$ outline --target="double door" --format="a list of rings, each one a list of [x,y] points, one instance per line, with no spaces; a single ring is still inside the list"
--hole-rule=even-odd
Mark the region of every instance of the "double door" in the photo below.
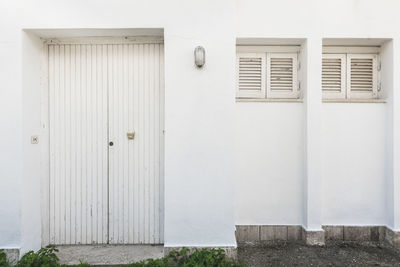
[[[163,184],[164,112],[163,43],[81,44],[48,44],[48,63],[50,164],[49,199],[49,236],[51,244],[163,244]]]

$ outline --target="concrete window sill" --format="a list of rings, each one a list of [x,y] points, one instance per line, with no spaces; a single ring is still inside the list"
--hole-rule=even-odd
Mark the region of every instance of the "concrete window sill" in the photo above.
[[[384,99],[323,99],[322,102],[325,103],[386,103],[386,100]]]
[[[273,98],[275,99],[267,98],[236,98],[236,102],[275,102],[292,103],[302,103],[303,101],[303,99],[281,99]]]

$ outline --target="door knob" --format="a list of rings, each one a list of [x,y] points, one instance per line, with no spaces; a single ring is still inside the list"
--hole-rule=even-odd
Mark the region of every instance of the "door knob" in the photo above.
[[[133,140],[135,136],[135,131],[131,131],[133,132],[127,132],[127,137],[129,140]]]

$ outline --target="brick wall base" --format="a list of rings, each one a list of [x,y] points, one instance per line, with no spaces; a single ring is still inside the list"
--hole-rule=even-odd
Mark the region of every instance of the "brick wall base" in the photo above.
[[[238,243],[250,242],[251,243],[259,243],[271,241],[302,241],[309,245],[324,245],[326,241],[356,241],[360,242],[364,241],[377,242],[381,242],[385,241],[400,250],[400,231],[393,231],[385,226],[332,226],[330,225],[322,226],[323,231],[308,231],[299,225],[238,225],[236,228],[236,239]]]

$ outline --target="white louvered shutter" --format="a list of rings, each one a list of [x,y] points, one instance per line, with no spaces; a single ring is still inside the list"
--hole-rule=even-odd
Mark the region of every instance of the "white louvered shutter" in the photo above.
[[[377,54],[347,54],[347,92],[348,98],[377,98]]]
[[[299,94],[297,83],[297,53],[268,53],[267,58],[267,98],[298,98]]]
[[[265,98],[265,73],[266,57],[265,53],[238,53],[237,56],[237,98]]]
[[[322,94],[324,99],[344,99],[346,96],[346,54],[324,54],[322,60]]]

